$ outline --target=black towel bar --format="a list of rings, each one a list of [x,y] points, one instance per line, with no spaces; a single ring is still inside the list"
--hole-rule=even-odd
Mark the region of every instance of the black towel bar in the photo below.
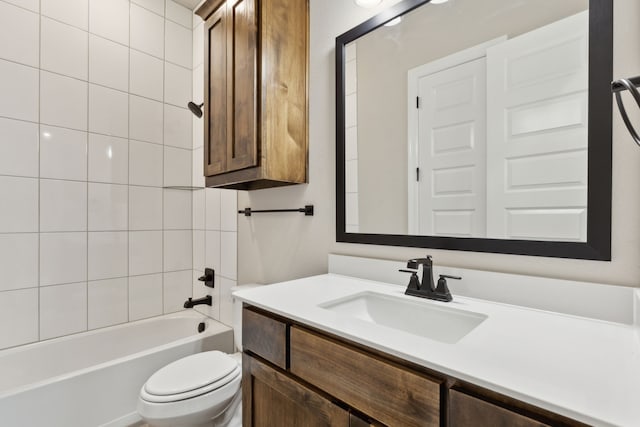
[[[639,107],[640,107],[640,93],[637,88],[640,84],[640,76],[630,78],[617,80],[611,83],[612,92],[615,94],[617,104],[624,123],[636,144],[640,146],[640,136],[633,126],[629,118],[623,103],[621,94],[624,90],[628,90],[631,94]]]
[[[238,211],[238,214],[243,214],[246,216],[250,216],[255,213],[270,213],[293,212],[298,212],[303,213],[307,216],[314,216],[314,205],[307,205],[303,208],[293,209],[282,209],[260,210],[252,210],[251,208],[247,208]]]

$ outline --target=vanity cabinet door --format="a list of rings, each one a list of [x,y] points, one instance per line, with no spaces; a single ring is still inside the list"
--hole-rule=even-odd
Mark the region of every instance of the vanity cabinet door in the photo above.
[[[348,411],[334,404],[327,399],[292,379],[285,374],[246,354],[243,354],[243,427],[297,427],[301,426],[310,427],[350,427],[350,415]]]
[[[515,412],[456,390],[452,388],[449,392],[449,427],[544,427],[549,425],[535,420]]]

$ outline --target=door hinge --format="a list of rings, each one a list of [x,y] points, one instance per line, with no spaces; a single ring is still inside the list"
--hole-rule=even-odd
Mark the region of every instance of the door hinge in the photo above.
[[[416,169],[416,181],[418,181],[419,183],[420,177],[420,170],[418,166]]]
[[[420,100],[419,96],[416,96],[416,109],[419,109],[420,107]]]

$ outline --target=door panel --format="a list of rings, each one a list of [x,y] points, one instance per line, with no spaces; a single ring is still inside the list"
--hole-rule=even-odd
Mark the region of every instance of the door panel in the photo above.
[[[229,121],[229,131],[232,137],[228,139],[227,156],[227,172],[257,165],[257,87],[256,83],[257,51],[256,39],[257,29],[256,0],[230,0],[227,4],[230,25],[228,26],[229,48],[227,58],[228,75],[231,76],[228,85],[229,95],[228,114],[233,119]]]
[[[226,24],[226,13],[224,7],[220,7],[206,22],[205,26],[208,39],[208,58],[205,64],[205,76],[208,76],[206,83],[208,90],[205,91],[205,116],[208,115],[208,126],[205,130],[205,136],[204,145],[205,149],[204,158],[204,167],[205,175],[209,176],[224,172],[226,168],[227,148],[227,71],[226,67],[227,51]]]
[[[563,241],[586,241],[587,220],[588,50],[588,12],[583,12],[507,41],[487,50],[487,91],[491,94],[487,102],[488,161],[487,190],[488,208],[487,237]]]
[[[485,236],[485,177],[486,173],[485,134],[486,88],[485,59],[481,58],[451,67],[441,71],[420,77],[418,81],[418,90],[421,104],[418,115],[418,150],[420,174],[419,187],[419,235],[481,237]]]

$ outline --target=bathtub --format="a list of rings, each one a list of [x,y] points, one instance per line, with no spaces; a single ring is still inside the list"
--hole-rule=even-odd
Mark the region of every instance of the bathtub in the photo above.
[[[153,372],[165,365],[186,355],[209,350],[233,351],[233,333],[232,329],[193,310],[106,328],[0,351],[0,426],[15,427],[29,427],[42,426],[55,427],[128,426],[137,423],[136,405],[140,388]],[[205,322],[205,330],[198,334],[198,324]]]

